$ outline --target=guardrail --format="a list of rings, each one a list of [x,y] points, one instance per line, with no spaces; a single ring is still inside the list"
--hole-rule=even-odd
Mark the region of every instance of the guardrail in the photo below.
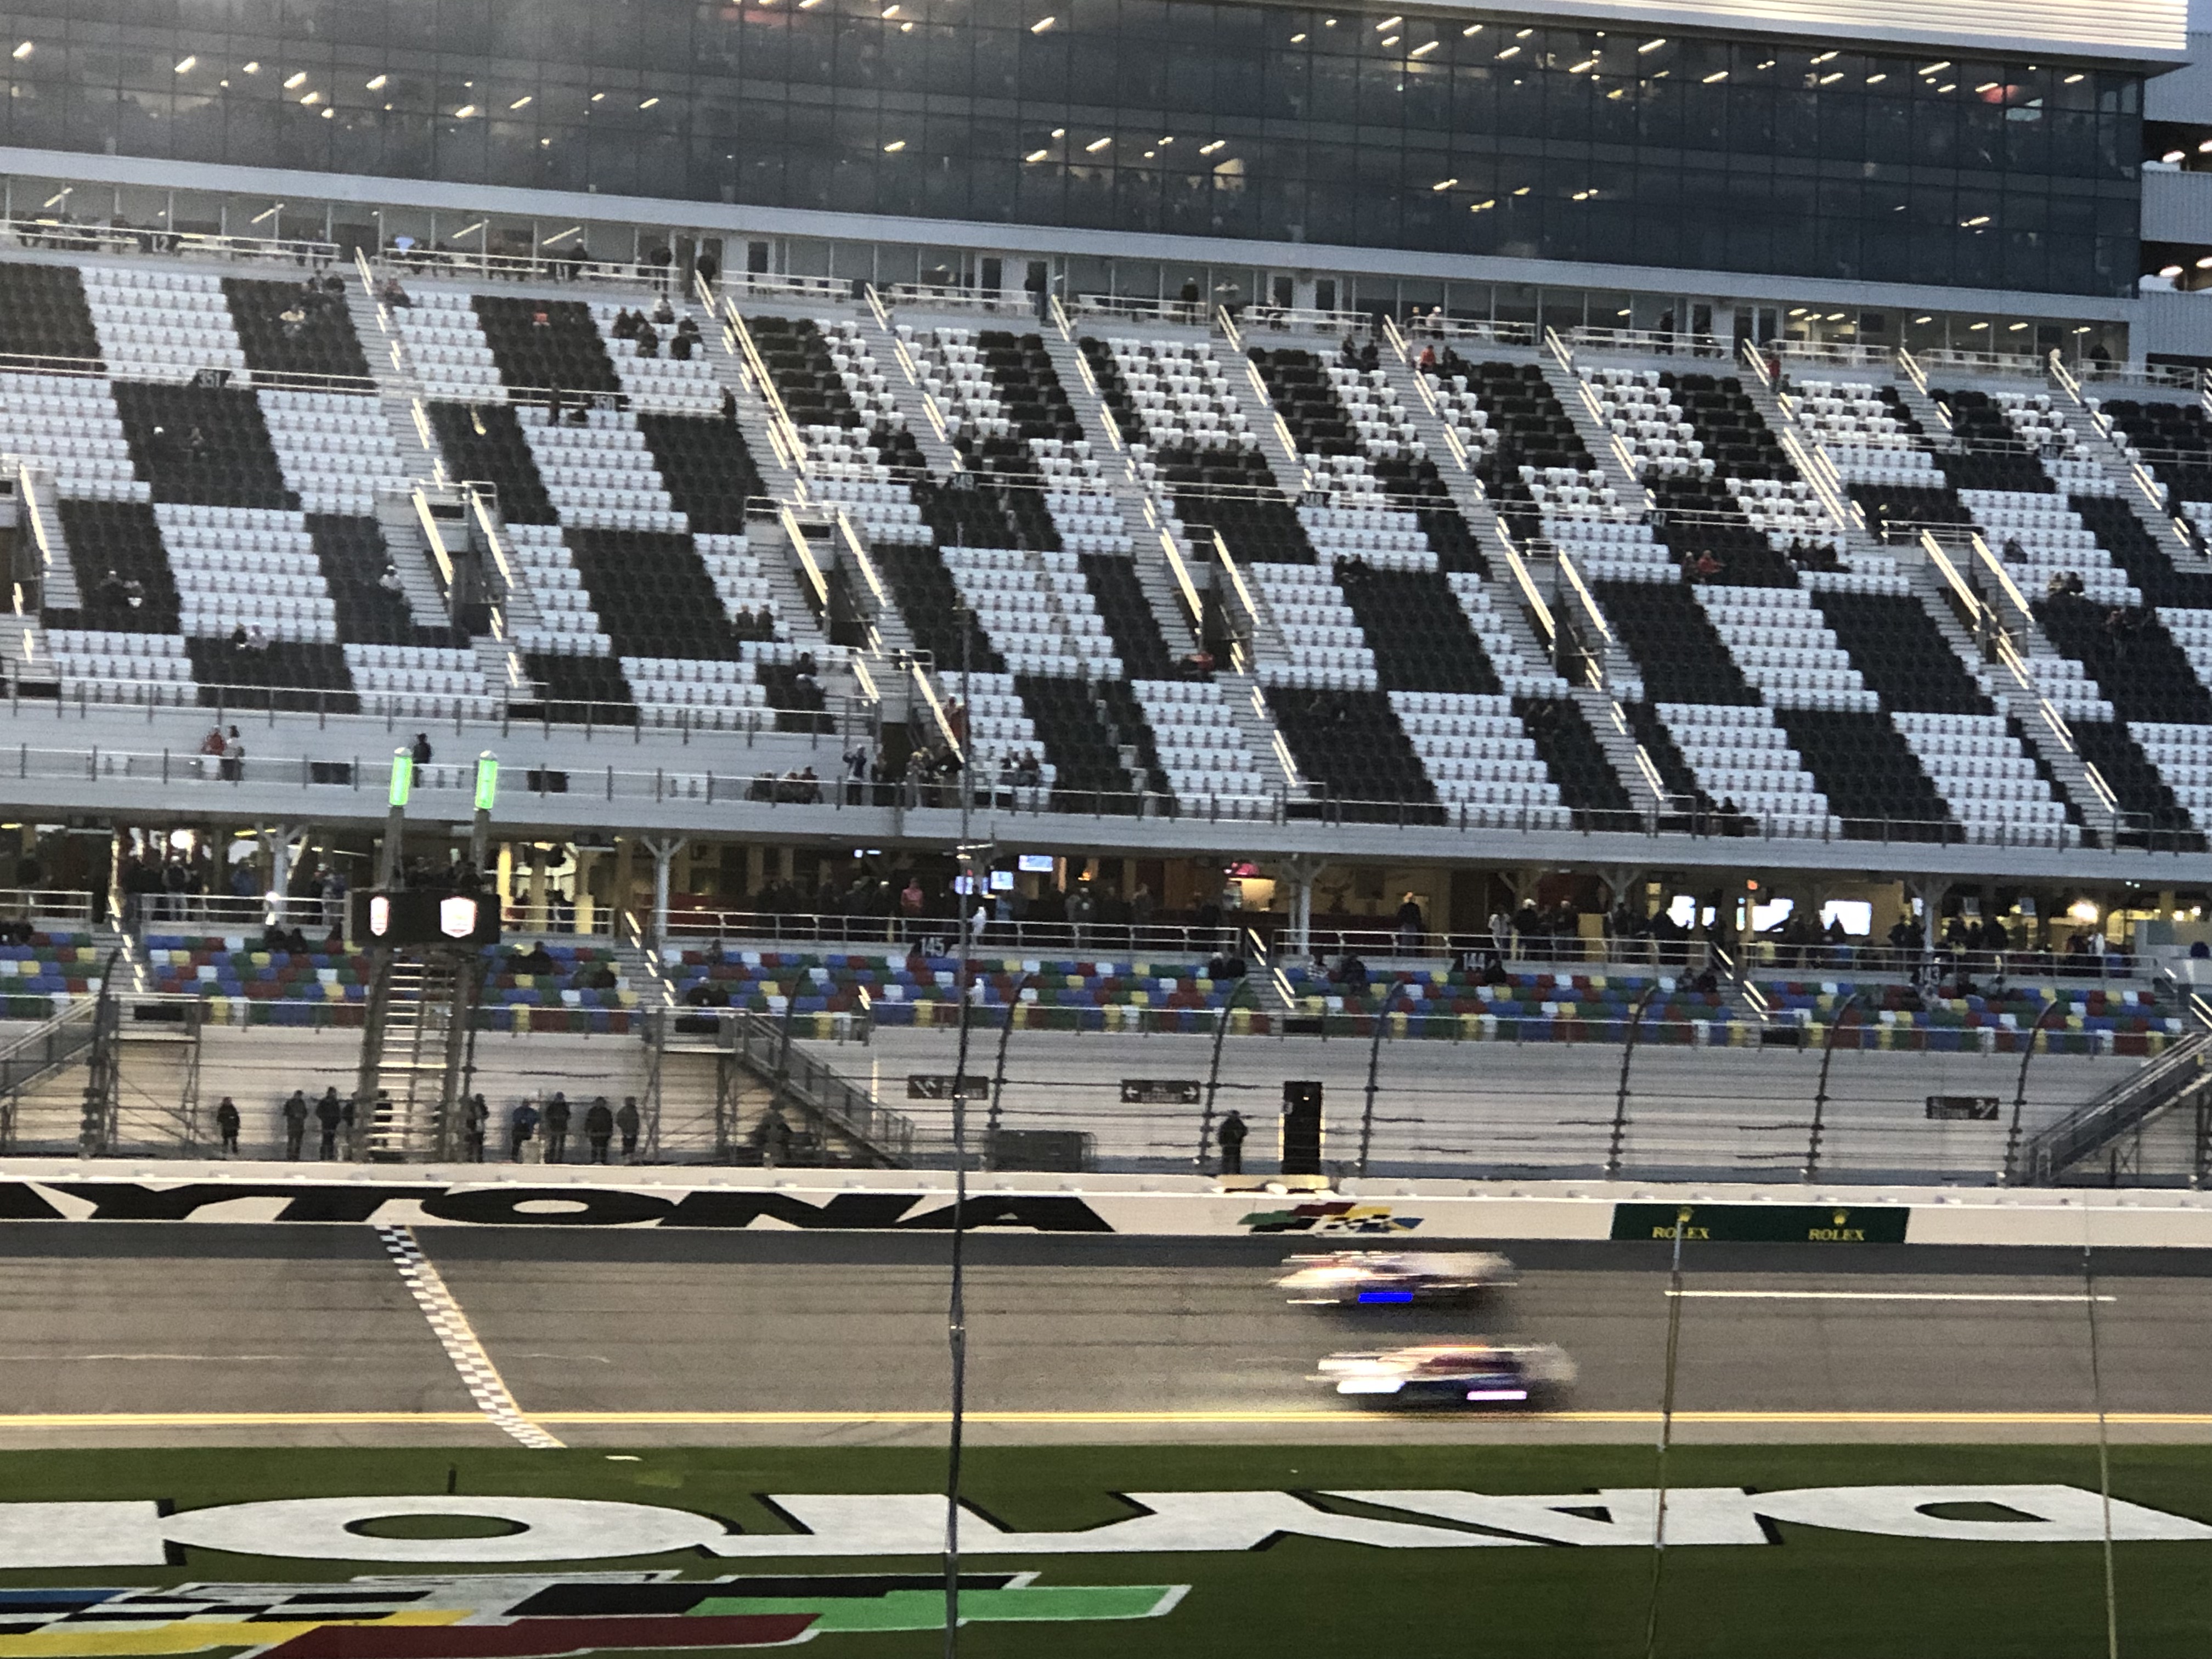
[[[666,938],[672,945],[713,943],[726,951],[766,945],[881,945],[890,951],[937,945],[925,955],[957,955],[962,923],[957,915],[822,914],[746,909],[671,909]],[[1089,955],[1206,957],[1234,947],[1239,930],[1237,923],[1108,923],[993,919],[985,923],[975,941],[977,948],[993,954],[1042,952],[1082,957]]]
[[[125,372],[131,380],[181,384],[200,383],[274,390],[313,391],[366,396],[377,394],[379,387],[374,378],[287,370],[257,370],[238,365],[115,360],[19,352],[0,353],[0,368],[68,378],[112,378]]]
[[[65,252],[145,253],[167,257],[213,256],[232,261],[321,264],[333,262],[341,255],[337,245],[313,239],[272,238],[173,230],[113,222],[106,225],[76,222],[59,216],[0,219],[0,236],[10,237],[24,246],[50,248]]]
[[[128,903],[127,926],[137,935],[185,931],[253,934],[270,927],[325,928],[343,927],[345,900],[270,892],[241,896],[232,894],[190,894],[161,892],[125,895]],[[537,907],[518,894],[501,906],[501,929],[506,936],[599,939],[617,937],[618,913],[612,907],[595,906],[580,927],[574,906],[548,903]],[[544,911],[542,921],[532,926],[529,919],[534,907]],[[0,915],[5,915],[5,894],[0,894]],[[519,869],[515,879],[518,889],[525,879]]]
[[[1705,358],[1732,356],[1731,343],[1712,334],[1671,331],[1650,331],[1575,325],[1564,331],[1565,339],[1575,348],[1599,351],[1615,351],[1637,355],[1686,356]]]
[[[1403,333],[1408,341],[1424,340],[1443,343],[1460,342],[1496,346],[1532,348],[1540,344],[1536,325],[1532,322],[1492,321],[1451,318],[1431,312],[1407,317],[1403,325]]]

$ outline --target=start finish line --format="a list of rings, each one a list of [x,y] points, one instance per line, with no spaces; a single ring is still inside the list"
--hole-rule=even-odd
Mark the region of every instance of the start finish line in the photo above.
[[[178,1547],[281,1559],[447,1566],[605,1560],[690,1552],[747,1561],[938,1555],[945,1545],[945,1500],[934,1493],[769,1495],[798,1530],[789,1534],[738,1533],[710,1515],[629,1502],[536,1497],[384,1496],[276,1499],[173,1511],[159,1499],[0,1504],[0,1570],[162,1566]],[[963,1553],[979,1557],[1243,1552],[1293,1535],[1384,1549],[1478,1549],[1545,1546],[1649,1547],[1654,1540],[1656,1490],[1625,1488],[1556,1495],[1490,1494],[1456,1489],[1358,1489],[1304,1494],[1272,1490],[1125,1493],[1129,1517],[1080,1531],[1017,1532],[970,1510],[961,1523]],[[1769,1546],[1780,1540],[1769,1523],[1803,1525],[1860,1534],[1949,1542],[2087,1543],[2104,1539],[2107,1509],[2098,1493],[2064,1484],[1837,1486],[1754,1492],[1740,1487],[1681,1487],[1667,1492],[1665,1542],[1682,1546]],[[2212,1525],[2116,1498],[2108,1508],[2115,1541],[2212,1541]],[[424,1515],[501,1523],[514,1529],[495,1536],[432,1539],[374,1536],[366,1527]],[[1323,1506],[1334,1500],[1393,1512],[1399,1519],[1341,1513]],[[1933,1512],[1963,1506],[1984,1511],[1972,1519]]]

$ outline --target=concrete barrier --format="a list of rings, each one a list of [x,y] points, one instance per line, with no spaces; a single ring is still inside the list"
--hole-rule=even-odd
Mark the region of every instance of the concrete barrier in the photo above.
[[[2212,1248],[2212,1194],[2128,1189],[2014,1190],[1784,1184],[1722,1188],[1625,1182],[1349,1182],[1336,1188],[1172,1176],[991,1175],[970,1178],[968,1224],[980,1231],[1198,1237],[1260,1237],[1354,1249],[1446,1239],[1668,1241],[1677,1224],[1693,1243]],[[383,1166],[15,1159],[0,1163],[0,1222],[198,1223],[943,1231],[951,1224],[951,1176],[945,1172],[483,1165]]]

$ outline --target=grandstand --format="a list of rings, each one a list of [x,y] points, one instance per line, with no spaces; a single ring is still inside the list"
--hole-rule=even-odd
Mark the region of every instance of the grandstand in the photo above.
[[[317,1077],[393,1020],[418,1064],[450,992],[469,1031],[607,1072],[693,1126],[666,1143],[741,1154],[759,1086],[802,1091],[821,1156],[942,1158],[940,1124],[897,1107],[856,1037],[931,1055],[964,1003],[1023,1046],[1097,1037],[1295,1055],[1343,1039],[1485,1044],[1565,1079],[1518,1159],[1449,1127],[1389,1145],[1394,1169],[1604,1168],[1570,1134],[1628,1045],[1722,1097],[1832,1051],[1950,1055],[1942,1094],[2021,1102],[2002,1129],[1953,1131],[1934,1160],[1863,1139],[1864,1170],[1996,1179],[2032,1137],[2095,1104],[2106,1155],[2183,1099],[2206,1035],[2212,779],[2212,314],[2196,186],[2212,124],[2178,8],[2014,21],[1937,6],[1911,40],[1856,18],[1571,6],[1543,19],[1222,7],[1188,83],[1085,94],[1067,68],[1109,26],[994,9],[931,21],[975,70],[915,69],[914,21],[842,6],[668,10],[621,77],[581,63],[562,4],[497,69],[459,25],[427,25],[441,79],[331,30],[316,0],[246,40],[162,24],[91,125],[52,116],[88,76],[65,8],[24,14],[0,169],[0,470],[14,615],[0,638],[21,842],[2,1012],[30,1046],[0,1072],[2,1143],[73,1145],[55,1079],[136,1032],[164,1040],[156,1127],[114,1144],[197,1144],[222,1034],[271,1026]],[[399,990],[343,898],[398,865],[410,882],[494,893],[530,957],[429,968]],[[853,27],[887,77],[836,179],[799,118],[809,51]],[[1649,1143],[1668,1168],[1771,1171],[1749,1130]],[[450,1099],[429,1132],[403,1109],[355,1149],[395,1158],[453,1147]],[[1088,1157],[1145,1168],[1168,1156],[1103,1103]],[[1016,146],[981,100],[1006,94],[1057,113]],[[2212,1175],[2207,1130],[2163,1174]],[[943,99],[927,136],[896,100]]]

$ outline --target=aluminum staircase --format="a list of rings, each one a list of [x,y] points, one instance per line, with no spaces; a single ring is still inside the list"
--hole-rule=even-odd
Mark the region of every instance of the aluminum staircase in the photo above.
[[[2043,1186],[2080,1183],[2096,1179],[2092,1162],[2104,1157],[2108,1165],[2107,1178],[2118,1185],[2127,1141],[2138,1138],[2151,1121],[2185,1103],[2202,1106],[2212,1085],[2212,1072],[2207,1072],[2209,1036],[2200,1030],[2189,1035],[2073,1113],[2034,1134],[2008,1159],[2007,1184]]]
[[[459,977],[455,958],[441,950],[422,960],[389,957],[371,990],[368,1018],[374,1023],[381,1014],[383,1038],[373,1066],[364,1060],[362,1082],[372,1100],[356,1129],[371,1159],[392,1161],[436,1157],[441,1150],[448,1051]]]

